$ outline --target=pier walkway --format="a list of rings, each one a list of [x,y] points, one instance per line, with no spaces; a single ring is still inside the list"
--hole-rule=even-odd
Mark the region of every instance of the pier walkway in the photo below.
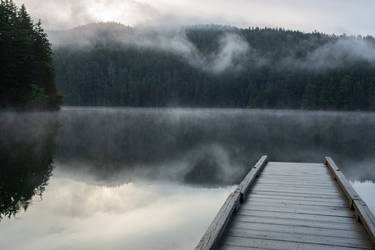
[[[374,217],[368,208],[351,186],[342,173],[330,157],[326,158],[325,163],[300,163],[268,162],[267,156],[263,156],[247,175],[235,191],[231,193],[197,246],[195,250],[222,249],[226,250],[277,249],[320,250],[367,249],[375,249],[375,222]]]

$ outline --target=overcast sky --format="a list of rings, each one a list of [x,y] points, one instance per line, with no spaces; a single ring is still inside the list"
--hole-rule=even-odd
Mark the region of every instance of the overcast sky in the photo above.
[[[316,30],[328,33],[368,34],[375,35],[375,0],[369,0],[247,0],[42,0],[14,0],[18,4],[24,3],[34,17],[41,18],[46,29],[64,29],[93,22],[108,21],[114,21],[133,26],[140,25],[180,25],[203,24],[223,24],[243,27],[250,26],[260,26],[281,27],[306,31]]]

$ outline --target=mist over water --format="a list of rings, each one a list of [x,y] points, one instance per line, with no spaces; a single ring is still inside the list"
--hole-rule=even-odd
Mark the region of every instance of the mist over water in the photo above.
[[[51,245],[59,249],[192,249],[208,226],[226,197],[262,154],[268,154],[271,161],[323,162],[326,155],[332,156],[343,172],[374,212],[375,150],[375,114],[371,113],[284,111],[225,109],[135,109],[113,108],[64,108],[58,113],[0,113],[0,157],[2,164],[0,171],[0,194],[1,204],[0,236],[0,249],[51,249]]]
[[[248,169],[262,155],[267,153],[272,161],[323,162],[326,155],[332,156],[345,171],[349,179],[375,180],[375,172],[371,164],[375,162],[375,137],[372,132],[375,125],[375,115],[370,113],[283,111],[240,110],[224,109],[95,109],[67,108],[59,115],[62,122],[57,141],[58,146],[55,161],[72,167],[71,162],[78,163],[96,172],[104,169],[107,175],[113,170],[117,173],[118,169],[124,170],[129,178],[138,176],[166,179],[188,183],[213,184],[218,185],[235,184],[241,179]],[[164,173],[159,177],[158,172]]]

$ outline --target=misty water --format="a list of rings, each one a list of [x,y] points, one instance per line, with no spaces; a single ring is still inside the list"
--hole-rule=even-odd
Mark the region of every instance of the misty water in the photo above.
[[[331,155],[373,212],[375,212],[375,113],[248,110],[216,109],[133,109],[111,108],[64,108],[58,113],[20,113],[4,112],[0,113],[0,230],[0,249],[14,250],[121,249],[192,249],[199,240],[227,196],[262,154],[268,154],[271,161],[323,162],[325,155]]]

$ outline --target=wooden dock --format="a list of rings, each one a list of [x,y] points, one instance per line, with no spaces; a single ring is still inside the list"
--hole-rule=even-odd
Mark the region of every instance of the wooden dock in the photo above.
[[[375,249],[375,221],[374,217],[368,208],[351,186],[342,173],[330,157],[326,157],[325,163],[298,163],[268,162],[267,156],[263,156],[247,175],[235,191],[231,193],[197,246],[196,250],[220,249],[231,250],[272,249],[324,250],[329,249],[341,250],[346,249]]]

